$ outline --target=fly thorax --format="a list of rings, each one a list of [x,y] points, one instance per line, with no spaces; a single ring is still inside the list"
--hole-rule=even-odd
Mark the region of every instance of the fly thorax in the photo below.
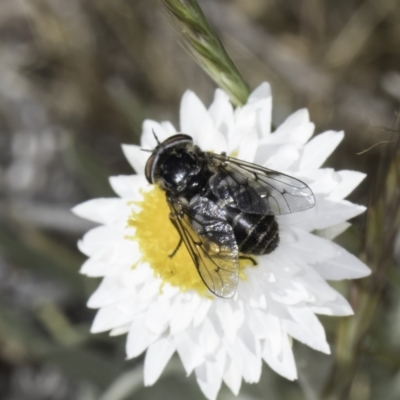
[[[185,191],[190,190],[193,185],[198,179],[197,178],[201,171],[202,167],[201,163],[196,154],[190,153],[186,151],[177,151],[165,158],[160,165],[160,174],[159,183],[164,190],[171,194],[176,194],[176,195],[185,193]]]

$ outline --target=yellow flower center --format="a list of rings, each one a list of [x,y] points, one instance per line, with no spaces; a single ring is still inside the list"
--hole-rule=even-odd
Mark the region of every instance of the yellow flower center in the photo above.
[[[201,295],[208,297],[210,293],[201,278],[196,269],[188,251],[183,243],[172,259],[169,255],[176,249],[180,239],[179,234],[169,219],[169,215],[170,211],[166,200],[165,193],[155,185],[152,190],[143,193],[143,200],[136,203],[139,207],[139,211],[133,211],[131,216],[128,221],[128,225],[136,228],[133,239],[138,242],[142,255],[142,261],[148,262],[151,267],[154,271],[155,276],[160,277],[164,283],[169,283],[173,286],[179,287],[181,291],[195,290]],[[240,279],[245,280],[244,268],[253,265],[248,259],[240,261]]]

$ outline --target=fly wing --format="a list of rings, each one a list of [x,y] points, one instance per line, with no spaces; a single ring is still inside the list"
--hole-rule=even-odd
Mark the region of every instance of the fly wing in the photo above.
[[[209,290],[217,296],[224,298],[231,298],[236,292],[239,276],[238,246],[232,228],[227,221],[223,211],[214,203],[205,197],[195,196],[187,207],[176,201],[169,201],[173,220],[176,227],[185,244],[202,279]]]
[[[306,210],[315,206],[315,198],[310,188],[303,182],[293,177],[250,163],[222,155],[207,153],[215,165],[216,172],[209,180],[210,187],[214,195],[225,202],[226,205],[240,210],[247,213],[266,215],[280,215],[293,213]]]

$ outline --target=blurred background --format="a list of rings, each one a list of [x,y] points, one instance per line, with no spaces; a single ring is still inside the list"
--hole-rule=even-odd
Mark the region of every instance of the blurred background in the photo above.
[[[78,271],[85,258],[76,249],[76,241],[93,225],[72,215],[70,207],[89,198],[113,196],[107,176],[133,173],[121,152],[120,143],[138,143],[143,119],[170,120],[177,126],[180,96],[190,87],[208,104],[212,101],[215,85],[182,48],[177,34],[156,0],[0,0],[0,400],[69,400],[172,399],[203,398],[193,377],[187,379],[178,361],[174,358],[157,384],[151,388],[142,387],[142,359],[124,361],[124,337],[109,337],[105,334],[91,335],[89,331],[95,312],[86,308],[85,303],[99,282],[79,275]],[[307,107],[318,132],[328,129],[346,130],[346,138],[326,164],[337,169],[353,169],[369,173],[368,179],[351,195],[350,200],[367,206],[380,193],[379,182],[384,182],[385,175],[379,167],[391,144],[382,144],[363,154],[357,154],[379,142],[396,140],[395,123],[400,106],[400,1],[394,0],[198,0],[200,5],[252,89],[264,80],[271,83],[274,95],[273,116],[275,126],[297,109]],[[386,250],[389,280],[384,275],[377,299],[377,313],[363,333],[357,352],[356,367],[346,390],[336,399],[400,399],[400,275],[392,256],[395,251],[393,237]],[[318,400],[326,382],[333,382],[336,358],[322,355],[295,342],[295,350],[300,380],[293,383],[281,378],[264,365],[261,384],[243,386],[239,399]],[[369,261],[364,247],[366,217],[362,215],[338,241],[349,250]],[[343,323],[340,318],[322,318],[334,351],[337,344],[337,333]],[[355,288],[348,283],[336,285],[349,299]],[[224,387],[218,399],[234,399]],[[374,245],[382,245],[378,234]]]

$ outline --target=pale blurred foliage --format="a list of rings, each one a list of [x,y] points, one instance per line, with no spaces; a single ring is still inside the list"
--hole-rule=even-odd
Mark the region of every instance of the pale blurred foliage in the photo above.
[[[213,96],[214,84],[185,52],[178,42],[178,38],[156,0],[1,0],[0,8],[0,237],[0,398],[9,400],[172,399],[202,398],[193,377],[186,379],[177,359],[172,361],[160,381],[151,389],[142,388],[142,360],[124,361],[124,338],[110,338],[106,335],[89,335],[89,327],[95,313],[85,307],[85,301],[98,283],[77,275],[84,258],[76,249],[76,240],[92,225],[73,216],[68,209],[87,198],[112,195],[107,179],[108,175],[132,173],[121,153],[120,143],[138,142],[143,119],[170,120],[177,124],[180,97],[187,88],[193,89],[208,105]],[[328,129],[346,130],[346,139],[327,165],[340,169],[356,169],[369,173],[369,179],[351,197],[352,201],[368,204],[370,183],[377,178],[377,167],[385,144],[362,155],[355,154],[378,142],[392,139],[394,133],[390,131],[400,100],[400,4],[398,0],[203,0],[198,2],[251,87],[265,80],[271,83],[274,95],[274,121],[276,125],[297,108],[308,107],[317,132]],[[399,279],[395,270],[383,291],[380,311],[367,335],[365,347],[347,398],[354,400],[399,399],[400,329]],[[295,344],[300,379],[298,383],[288,382],[265,368],[259,385],[244,385],[239,399],[317,399],[333,359]],[[340,242],[351,251],[358,252],[363,222],[361,217]],[[323,318],[333,350],[338,319]],[[233,398],[224,387],[219,399]],[[348,296],[348,285],[338,286]]]

